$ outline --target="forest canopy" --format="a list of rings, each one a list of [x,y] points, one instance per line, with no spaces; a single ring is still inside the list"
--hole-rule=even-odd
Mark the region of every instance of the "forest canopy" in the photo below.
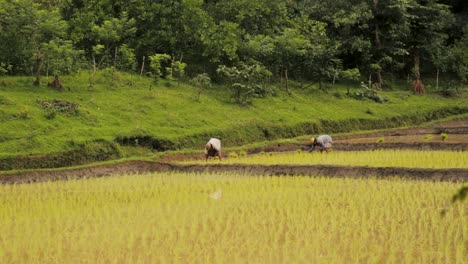
[[[343,72],[354,70],[382,86],[388,78],[415,79],[440,76],[466,84],[468,72],[468,1],[462,0],[181,0],[0,0],[0,75],[34,75],[38,85],[42,74],[59,75],[68,74],[81,70],[94,70],[106,68],[138,73],[143,72],[163,78],[171,74],[186,74],[192,77],[205,73],[215,80],[219,77],[220,68],[225,73],[230,69],[252,69],[258,72],[250,76],[268,76],[320,82],[333,79]]]

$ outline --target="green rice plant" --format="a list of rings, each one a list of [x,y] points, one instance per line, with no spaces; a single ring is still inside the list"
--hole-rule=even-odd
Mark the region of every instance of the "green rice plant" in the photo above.
[[[240,156],[235,152],[229,152],[228,157],[234,159],[238,158]]]
[[[425,135],[423,139],[425,141],[430,141],[433,137],[433,135],[429,134],[427,135]]]
[[[18,185],[0,185],[0,263],[177,263],[181,262],[200,263],[384,263],[396,262],[417,263],[463,263],[466,258],[466,204],[455,202],[442,218],[438,212],[450,202],[452,195],[461,187],[457,183],[420,181],[361,179],[337,179],[317,177],[270,177],[239,175],[227,173],[206,174],[192,173],[155,173],[148,174]]]
[[[379,143],[384,143],[385,140],[384,137],[379,138],[376,142]]]
[[[446,141],[448,138],[448,134],[446,133],[441,133],[440,136],[443,141]]]
[[[239,152],[239,156],[242,157],[246,157],[247,156],[247,152],[244,150],[240,150]]]
[[[270,152],[269,155],[251,155],[247,158],[239,158],[234,163],[249,164],[264,164],[268,165],[285,164],[312,165],[339,165],[360,166],[383,167],[408,167],[431,168],[468,168],[468,152],[464,151],[439,151],[397,150],[374,150],[370,151],[356,151],[327,153],[298,153],[294,152],[284,153],[274,153]],[[181,163],[200,163],[200,161],[185,161]],[[227,159],[224,163],[231,163]]]

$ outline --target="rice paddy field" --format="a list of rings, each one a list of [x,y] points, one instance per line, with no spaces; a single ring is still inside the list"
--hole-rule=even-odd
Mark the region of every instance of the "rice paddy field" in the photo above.
[[[467,257],[468,232],[466,203],[451,204],[450,200],[462,184],[447,182],[413,181],[392,178],[387,180],[367,179],[339,179],[307,176],[285,177],[256,176],[225,173],[213,174],[177,173],[171,172],[52,182],[0,186],[0,263],[249,263],[466,263]],[[330,159],[340,153],[324,155],[297,153],[294,160],[302,158]],[[467,154],[453,154],[461,159]]]
[[[221,162],[224,164],[256,164],[275,165],[279,164],[316,165],[332,165],[355,166],[388,167],[435,168],[468,168],[468,152],[464,151],[445,151],[403,150],[396,149],[392,150],[353,151],[339,152],[331,152],[327,153],[313,152],[312,153],[300,151],[285,153],[262,153],[254,155],[247,155],[244,153],[239,154],[235,152],[228,153],[227,158]],[[181,163],[198,164],[204,164],[204,160],[188,160]],[[210,159],[208,163],[219,163],[218,159]]]

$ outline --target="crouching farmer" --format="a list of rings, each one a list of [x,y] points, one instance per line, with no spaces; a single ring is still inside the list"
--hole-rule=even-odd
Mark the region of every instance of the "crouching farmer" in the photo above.
[[[316,138],[311,138],[312,143],[311,147],[309,151],[310,152],[314,151],[314,150],[317,146],[319,147],[321,152],[325,151],[327,152],[331,149],[332,145],[332,138],[328,135],[322,135]]]
[[[209,157],[213,157],[218,156],[220,160],[222,160],[221,149],[221,142],[220,140],[215,138],[211,138],[208,142],[205,147],[205,152],[204,150],[206,161],[207,161]]]

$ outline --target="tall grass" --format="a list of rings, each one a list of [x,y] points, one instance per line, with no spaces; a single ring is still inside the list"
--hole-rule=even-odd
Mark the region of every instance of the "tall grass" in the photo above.
[[[466,260],[467,218],[466,204],[456,203],[443,218],[440,213],[459,186],[453,183],[441,183],[394,180],[313,178],[309,177],[254,177],[242,175],[231,175],[163,173],[61,182],[0,186],[0,263],[220,263],[270,263],[274,262],[305,263],[462,263]]]
[[[312,152],[314,153],[304,152],[272,153],[265,153],[233,158],[227,158],[222,161],[223,164],[231,164],[235,163],[248,164],[265,164],[269,165],[282,164],[313,165],[334,165],[357,166],[388,167],[407,167],[430,168],[468,168],[468,152],[464,151],[429,151],[407,150],[373,150],[371,151],[353,151],[345,152],[335,151],[327,153]],[[182,163],[206,163],[199,160],[197,161],[185,161]],[[211,159],[210,163],[218,163],[219,161]]]

